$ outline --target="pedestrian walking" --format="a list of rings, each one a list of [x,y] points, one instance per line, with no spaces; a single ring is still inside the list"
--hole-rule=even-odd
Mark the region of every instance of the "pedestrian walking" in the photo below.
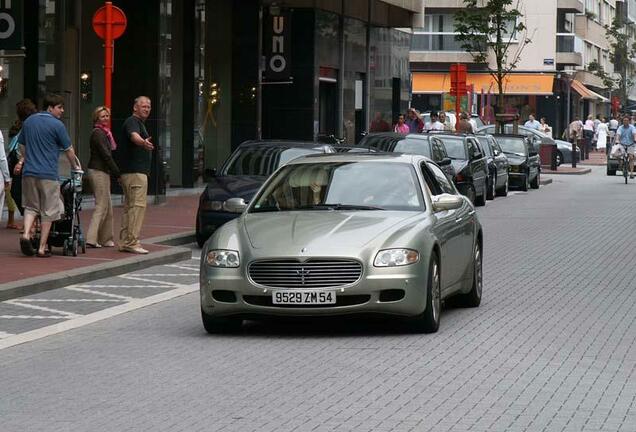
[[[11,177],[8,163],[4,145],[4,139],[2,134],[0,131],[0,219],[3,212],[3,208],[5,201],[5,192],[10,191],[11,181]]]
[[[456,131],[460,133],[472,134],[473,132],[473,128],[472,124],[468,121],[468,116],[466,113],[462,112],[459,116],[459,121],[457,122]]]
[[[551,138],[552,138],[552,129],[547,123],[547,119],[543,116],[540,120],[540,126],[539,130]]]
[[[398,117],[398,121],[394,127],[394,132],[404,135],[406,135],[410,133],[410,129],[408,125],[405,123],[405,119],[404,115],[400,114]]]
[[[584,124],[583,129],[583,134],[585,149],[585,153],[588,154],[591,149],[592,142],[594,135],[594,124],[592,115],[588,115],[587,119]]]
[[[607,147],[607,139],[609,135],[609,128],[606,122],[606,118],[603,118],[599,123],[597,128],[596,135],[597,140],[596,141],[596,147],[597,151],[605,152]]]
[[[385,121],[383,117],[383,113],[379,112],[376,112],[373,120],[370,125],[369,132],[390,132],[391,128],[390,124],[386,121]]]
[[[64,109],[64,99],[58,95],[50,94],[45,96],[43,104],[43,111],[29,116],[24,123],[18,139],[18,143],[25,146],[22,174],[22,201],[25,209],[24,232],[20,239],[20,246],[23,253],[28,256],[50,257],[50,252],[47,248],[48,238],[52,222],[60,218],[64,210],[60,195],[60,186],[58,180],[58,160],[60,151],[64,151],[73,169],[80,170],[80,165],[72,146],[69,135],[61,119]],[[36,217],[40,217],[40,243],[36,254],[31,242],[31,229],[36,221]]]
[[[112,152],[118,148],[110,129],[110,109],[104,106],[99,106],[94,110],[92,118],[94,126],[90,139],[90,158],[88,164],[88,176],[95,198],[95,207],[87,234],[86,243],[90,248],[115,247],[113,229],[113,217],[111,197],[111,177],[120,178],[120,171],[112,156]]]
[[[632,144],[636,141],[636,127],[630,123],[630,117],[626,115],[623,119],[623,124],[618,129],[613,143],[620,143],[627,150],[628,156],[629,171],[630,179],[634,178],[633,172],[634,170],[634,160],[636,157],[636,150]]]
[[[121,144],[122,162],[120,179],[124,195],[124,206],[119,237],[119,251],[141,254],[149,253],[146,249],[142,248],[140,241],[140,233],[145,214],[147,195],[148,178],[151,168],[152,153],[155,147],[146,128],[145,123],[151,112],[151,99],[145,96],[138,96],[134,102],[132,115],[126,119],[123,125],[123,133],[124,139]]]
[[[529,114],[528,119],[524,124],[524,126],[530,129],[539,130],[540,130],[541,124],[535,118],[534,114]]]
[[[424,128],[424,124],[420,117],[418,112],[414,108],[410,108],[407,112],[407,118],[405,122],[409,128],[410,133],[422,133]]]
[[[7,228],[14,229],[21,229],[21,227],[15,223],[15,210],[19,211],[21,215],[24,215],[24,208],[22,204],[22,172],[24,161],[24,147],[19,145],[18,141],[23,124],[29,116],[37,112],[37,108],[33,102],[28,98],[19,101],[16,105],[16,112],[17,118],[9,131],[10,142],[7,155],[9,164],[10,173],[12,177],[10,196],[8,207],[9,217],[7,223]]]

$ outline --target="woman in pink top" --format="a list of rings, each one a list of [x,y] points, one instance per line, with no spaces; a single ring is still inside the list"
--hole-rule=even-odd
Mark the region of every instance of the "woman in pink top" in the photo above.
[[[394,128],[394,132],[405,135],[409,134],[410,130],[409,126],[405,123],[405,119],[404,115],[400,114],[398,118],[398,122],[396,124]]]

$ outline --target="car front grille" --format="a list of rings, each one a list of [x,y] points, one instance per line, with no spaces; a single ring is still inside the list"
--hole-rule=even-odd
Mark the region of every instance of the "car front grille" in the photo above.
[[[319,288],[338,287],[352,284],[358,281],[362,274],[362,264],[354,260],[340,259],[310,259],[302,262],[294,259],[286,260],[261,260],[250,263],[248,271],[250,278],[259,285],[276,288]]]

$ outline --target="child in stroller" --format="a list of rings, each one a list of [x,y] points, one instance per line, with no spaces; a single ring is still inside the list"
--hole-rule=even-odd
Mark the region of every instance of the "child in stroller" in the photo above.
[[[81,227],[80,216],[82,197],[82,183],[83,171],[79,170],[71,170],[69,178],[60,177],[60,193],[64,207],[64,212],[59,220],[53,222],[51,228],[48,239],[49,250],[52,247],[63,247],[63,255],[68,255],[77,256],[80,249],[82,253],[86,253],[86,244]],[[35,234],[32,239],[32,243],[36,249],[39,244],[40,236],[39,223]]]

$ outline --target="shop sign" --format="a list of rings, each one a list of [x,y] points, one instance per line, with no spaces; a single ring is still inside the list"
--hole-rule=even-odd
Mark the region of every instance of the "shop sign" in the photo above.
[[[291,14],[289,10],[276,8],[271,8],[264,18],[263,27],[264,32],[263,39],[263,54],[264,58],[263,77],[264,82],[287,82],[291,81]]]
[[[23,17],[22,0],[0,0],[0,50],[19,50],[23,48],[23,42],[22,38],[23,28]]]

